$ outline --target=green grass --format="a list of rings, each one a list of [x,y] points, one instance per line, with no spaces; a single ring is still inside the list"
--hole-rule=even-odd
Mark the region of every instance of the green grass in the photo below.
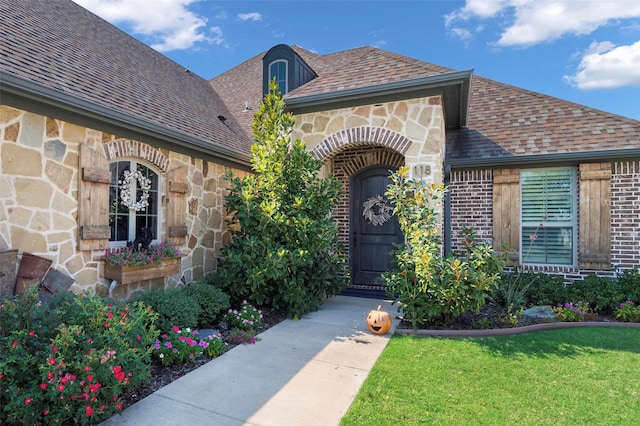
[[[577,328],[540,332],[514,336],[467,339],[423,338],[394,335],[366,380],[340,425],[633,425],[640,425],[640,328]]]

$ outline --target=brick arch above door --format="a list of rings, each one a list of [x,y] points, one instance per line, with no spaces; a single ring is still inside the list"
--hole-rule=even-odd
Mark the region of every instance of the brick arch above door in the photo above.
[[[376,145],[386,147],[404,155],[413,143],[410,139],[394,131],[380,127],[365,126],[346,129],[341,130],[329,136],[316,146],[312,151],[314,157],[323,161],[328,158],[347,147],[353,146]]]

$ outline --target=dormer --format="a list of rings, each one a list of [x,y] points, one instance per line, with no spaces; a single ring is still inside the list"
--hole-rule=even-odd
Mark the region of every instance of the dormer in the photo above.
[[[270,49],[263,58],[263,94],[268,94],[269,82],[275,77],[282,93],[285,94],[301,86],[317,77],[317,75],[295,51],[289,45],[281,44]]]

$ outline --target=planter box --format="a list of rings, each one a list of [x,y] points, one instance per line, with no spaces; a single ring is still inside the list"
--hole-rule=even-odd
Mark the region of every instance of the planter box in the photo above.
[[[113,265],[105,262],[105,270],[104,274],[105,278],[115,280],[121,284],[127,284],[135,282],[163,277],[176,274],[181,271],[181,257],[163,259],[160,264],[136,265]]]

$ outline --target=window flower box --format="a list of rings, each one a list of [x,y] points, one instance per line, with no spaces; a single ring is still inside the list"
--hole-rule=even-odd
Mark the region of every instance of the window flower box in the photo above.
[[[122,284],[127,284],[140,281],[159,278],[179,273],[181,270],[181,257],[161,259],[160,263],[154,263],[143,265],[114,264],[106,263],[105,268],[104,276],[109,279],[114,280]]]
[[[181,255],[180,250],[171,245],[164,243],[135,250],[131,247],[126,247],[106,250],[104,255],[105,265],[104,277],[118,282],[124,284],[163,277],[176,274],[181,271]]]

